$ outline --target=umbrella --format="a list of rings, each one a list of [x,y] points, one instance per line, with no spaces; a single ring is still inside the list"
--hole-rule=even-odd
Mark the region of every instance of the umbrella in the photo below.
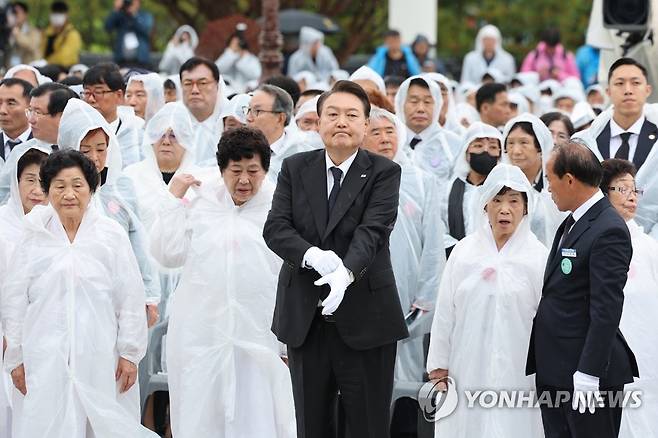
[[[279,11],[278,15],[279,21],[279,29],[282,34],[298,34],[303,26],[308,26],[316,29],[326,34],[330,34],[340,32],[340,27],[334,21],[327,17],[319,14],[299,9],[286,9]],[[262,24],[263,18],[261,17],[258,21]]]

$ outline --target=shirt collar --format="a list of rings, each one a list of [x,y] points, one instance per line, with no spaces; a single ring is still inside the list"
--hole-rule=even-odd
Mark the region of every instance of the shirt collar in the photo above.
[[[330,167],[338,167],[342,172],[344,178],[356,157],[358,153],[358,148],[357,151],[340,164],[341,165],[336,166],[331,159],[328,153],[325,150],[325,157],[326,171],[329,172]]]
[[[603,193],[599,190],[597,190],[596,193],[585,202],[572,213],[573,218],[575,222],[576,222],[586,214],[588,210],[600,200],[604,197]]]
[[[614,120],[614,118],[610,118],[610,138],[616,137],[625,132],[630,132],[633,134],[639,135],[645,120],[645,116],[643,115],[627,130],[625,130],[618,125]]]
[[[270,149],[271,149],[274,155],[279,155],[285,146],[285,138],[286,134],[284,130],[281,136],[274,142],[270,145]]]
[[[4,132],[3,133],[5,145],[8,140],[11,140],[15,141],[19,140],[22,142],[26,142],[31,132],[31,130],[28,126],[28,129],[22,133],[15,139],[10,139],[8,135]]]

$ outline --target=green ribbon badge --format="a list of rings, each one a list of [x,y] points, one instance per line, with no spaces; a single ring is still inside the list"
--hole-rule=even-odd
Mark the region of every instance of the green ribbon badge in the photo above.
[[[567,275],[571,273],[572,271],[572,264],[571,260],[567,258],[563,258],[561,262],[561,269],[563,273]]]

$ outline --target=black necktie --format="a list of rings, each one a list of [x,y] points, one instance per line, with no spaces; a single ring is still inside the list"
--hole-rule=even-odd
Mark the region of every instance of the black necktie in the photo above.
[[[414,137],[410,142],[410,144],[409,144],[412,149],[415,149],[415,147],[422,139],[418,137]]]
[[[565,221],[565,226],[563,230],[562,234],[557,250],[559,250],[566,239],[571,228],[574,225],[575,221],[572,214],[569,214],[569,215]]]
[[[6,141],[6,145],[10,147],[10,151],[14,149],[14,147],[23,142],[19,139],[17,140],[8,140]]]
[[[629,159],[629,154],[630,148],[629,139],[632,134],[631,132],[625,132],[620,134],[622,141],[621,145],[615,155],[615,158],[627,160]]]
[[[330,170],[333,176],[333,186],[330,193],[328,200],[328,217],[329,217],[337,199],[340,188],[340,184],[343,172],[337,167],[332,167],[328,170]]]

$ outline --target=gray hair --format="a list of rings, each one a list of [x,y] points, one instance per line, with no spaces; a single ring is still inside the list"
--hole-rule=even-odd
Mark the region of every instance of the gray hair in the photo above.
[[[293,101],[288,92],[277,86],[268,84],[260,85],[257,90],[262,91],[274,97],[272,111],[285,114],[285,125],[289,125],[293,112]]]

